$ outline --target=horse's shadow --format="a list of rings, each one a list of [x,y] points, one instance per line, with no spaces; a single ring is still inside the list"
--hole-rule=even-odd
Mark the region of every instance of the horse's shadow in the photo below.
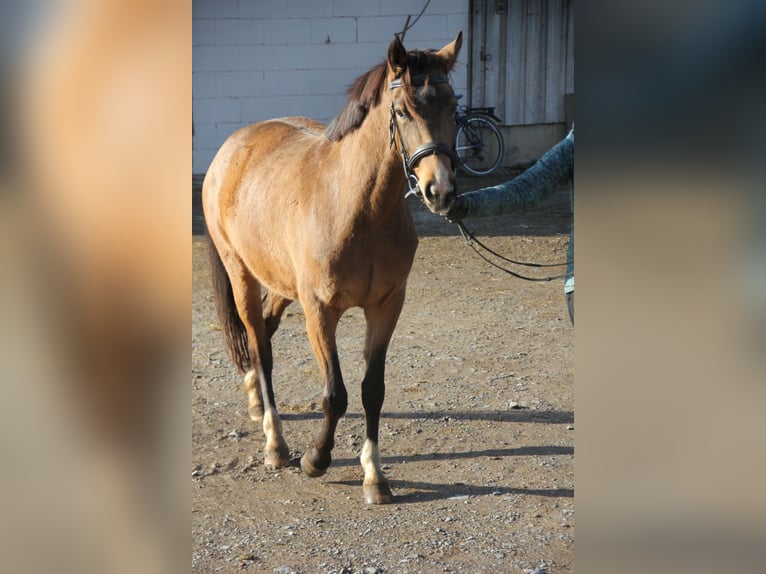
[[[411,503],[420,503],[438,500],[455,499],[468,499],[480,496],[501,496],[516,495],[541,496],[559,498],[574,498],[574,490],[567,488],[537,489],[495,486],[484,486],[461,484],[449,484],[393,480],[392,485],[394,492],[405,490],[412,490],[412,492],[394,495],[394,503],[406,504]]]
[[[408,412],[385,412],[381,414],[381,419],[412,419],[439,420],[447,419],[456,420],[474,420],[504,422],[556,424],[574,424],[574,413],[570,411],[539,411],[527,409],[513,410],[470,411]],[[280,417],[283,421],[312,420],[318,420],[323,418],[323,414],[317,411],[298,413],[280,413]],[[343,416],[348,419],[363,419],[364,414],[350,411]]]
[[[469,498],[480,496],[525,495],[572,498],[574,494],[573,489],[564,488],[540,489],[494,486],[483,486],[460,483],[435,483],[401,480],[390,480],[394,491],[412,491],[405,494],[395,495],[395,503],[417,503],[454,498]],[[450,453],[441,452],[403,456],[383,457],[383,465],[394,464],[427,462],[474,458],[502,458],[512,456],[539,456],[574,455],[574,448],[566,446],[534,446],[503,449],[496,449]],[[357,459],[344,458],[333,460],[332,467],[344,467],[357,466],[359,463]],[[339,484],[356,487],[360,487],[363,481],[359,480],[328,480],[328,484]]]
[[[391,485],[394,490],[404,493],[394,496],[394,503],[407,504],[466,497],[522,495],[573,498],[575,492],[570,488],[534,489],[517,487],[485,486],[457,483],[436,483],[391,479]],[[574,415],[573,411],[535,411],[527,409],[514,410],[413,412],[402,412],[382,413],[381,419],[468,420],[548,424],[574,424]],[[383,456],[382,461],[383,465],[418,463],[478,458],[500,458],[522,456],[570,456],[574,454],[574,447],[550,445],[463,451],[465,452],[435,452],[420,454]],[[283,420],[317,420],[323,417],[320,411],[299,413],[286,413],[281,415]],[[331,468],[358,467],[360,461],[356,458],[334,458]],[[361,488],[362,479],[333,480],[330,473],[327,483]],[[344,417],[352,419],[363,419],[363,413],[349,412]],[[299,458],[293,461],[294,466],[299,466]]]
[[[574,490],[570,488],[560,488],[542,489],[496,486],[484,486],[460,483],[435,483],[418,481],[396,480],[391,480],[391,486],[394,492],[394,504],[400,504],[421,503],[439,500],[468,500],[475,497],[486,496],[504,496],[515,495],[538,496],[561,498],[574,498]],[[358,488],[362,487],[362,479],[357,480],[327,480],[328,484],[343,485]],[[402,495],[395,493],[405,491]]]

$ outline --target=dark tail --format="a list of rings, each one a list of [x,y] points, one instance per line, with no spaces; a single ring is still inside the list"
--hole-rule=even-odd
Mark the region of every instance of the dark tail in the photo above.
[[[217,310],[224,337],[234,362],[243,373],[251,369],[252,365],[249,350],[247,333],[237,311],[230,280],[216,247],[208,235],[209,247],[209,256],[211,265],[213,286]]]

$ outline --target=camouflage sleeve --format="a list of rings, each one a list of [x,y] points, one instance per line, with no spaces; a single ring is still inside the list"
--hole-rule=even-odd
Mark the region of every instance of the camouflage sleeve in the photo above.
[[[571,182],[573,178],[574,134],[573,129],[564,139],[549,150],[531,167],[517,177],[501,184],[462,194],[467,206],[465,217],[478,217],[503,215],[533,206],[547,197],[561,185]]]

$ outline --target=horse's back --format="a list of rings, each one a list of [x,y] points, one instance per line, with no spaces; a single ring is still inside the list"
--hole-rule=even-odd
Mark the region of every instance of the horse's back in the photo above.
[[[292,187],[284,184],[291,171],[287,168],[303,156],[322,144],[324,125],[317,121],[302,117],[286,117],[258,122],[241,128],[230,135],[217,152],[208,170],[203,187],[203,200],[207,217],[222,217],[226,214],[218,211],[223,207],[229,207],[245,199],[243,192],[265,194],[270,186],[278,190],[279,195],[289,194]]]
[[[234,152],[238,149],[248,149],[251,153],[267,155],[287,146],[301,145],[305,146],[318,141],[322,136],[325,126],[318,121],[303,117],[294,116],[267,120],[251,124],[239,129],[230,135],[224,143],[219,152],[230,153]]]

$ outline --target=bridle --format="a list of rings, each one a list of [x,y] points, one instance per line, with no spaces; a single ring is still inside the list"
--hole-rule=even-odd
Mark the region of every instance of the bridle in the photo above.
[[[445,154],[450,158],[454,175],[459,162],[453,147],[443,143],[435,142],[428,142],[418,147],[410,156],[399,133],[399,149],[408,187],[405,197],[414,194],[423,201],[423,196],[417,177],[412,170],[422,158],[431,155]],[[488,253],[504,262],[522,266],[539,268],[564,266],[566,263],[548,264],[542,264],[518,261],[505,257],[494,251],[477,239],[465,226],[458,220],[457,225],[467,244],[485,261],[491,265],[519,279],[536,282],[545,282],[566,277],[566,274],[542,277],[531,277],[520,274],[491,260],[478,249],[477,245]],[[411,76],[410,83],[414,86],[424,85],[427,77],[429,83],[449,83],[449,78],[442,73],[432,75],[419,75]],[[390,108],[390,147],[394,146],[397,133],[399,132],[394,105],[392,101]],[[388,87],[392,90],[402,86],[402,79],[394,79]]]
[[[452,146],[439,142],[429,142],[419,146],[410,156],[406,149],[399,130],[393,101],[390,107],[390,147],[394,146],[397,133],[399,141],[398,145],[407,182],[408,190],[404,197],[414,194],[422,199],[422,193],[417,176],[413,171],[418,162],[426,156],[442,154],[447,155],[450,159],[454,175],[458,164],[458,158]],[[449,78],[443,74],[435,74],[431,75],[414,75],[410,77],[410,83],[414,86],[424,85],[427,78],[428,84],[441,83],[449,83]],[[388,85],[390,90],[401,87],[402,83],[401,79],[397,78]]]

